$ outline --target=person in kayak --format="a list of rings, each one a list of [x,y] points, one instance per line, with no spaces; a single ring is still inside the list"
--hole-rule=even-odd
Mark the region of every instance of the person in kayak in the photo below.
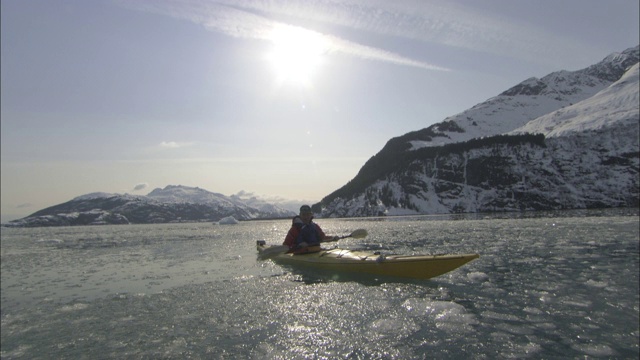
[[[283,245],[289,246],[290,252],[297,253],[305,253],[309,252],[320,251],[320,242],[327,241],[336,240],[337,238],[325,234],[318,224],[313,222],[313,214],[309,205],[303,205],[300,209],[300,215],[293,218],[292,225],[285,239]]]

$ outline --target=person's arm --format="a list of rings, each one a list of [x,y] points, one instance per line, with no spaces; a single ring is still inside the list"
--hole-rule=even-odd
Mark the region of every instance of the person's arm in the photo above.
[[[287,234],[283,243],[283,245],[287,245],[290,249],[294,247],[295,243],[295,240],[297,236],[297,230],[295,227],[291,227]]]

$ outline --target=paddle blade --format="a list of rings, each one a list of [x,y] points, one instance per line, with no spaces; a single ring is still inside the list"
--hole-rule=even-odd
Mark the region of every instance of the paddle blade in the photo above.
[[[358,229],[354,231],[347,237],[350,237],[358,239],[365,238],[368,234],[367,230],[365,229]]]
[[[261,259],[266,259],[285,253],[289,250],[288,246],[282,245],[281,246],[277,246],[263,247],[258,246],[259,254],[258,252],[258,257]]]

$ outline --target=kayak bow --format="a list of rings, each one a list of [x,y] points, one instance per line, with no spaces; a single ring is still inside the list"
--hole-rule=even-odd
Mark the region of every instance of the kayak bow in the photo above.
[[[433,255],[384,255],[376,252],[356,251],[336,248],[313,253],[299,254],[295,255],[284,251],[281,246],[276,247],[266,246],[264,241],[258,241],[257,248],[259,254],[270,254],[267,256],[280,264],[308,266],[336,272],[349,272],[419,279],[429,279],[451,271],[479,257],[479,254]],[[282,249],[278,253],[275,248]]]

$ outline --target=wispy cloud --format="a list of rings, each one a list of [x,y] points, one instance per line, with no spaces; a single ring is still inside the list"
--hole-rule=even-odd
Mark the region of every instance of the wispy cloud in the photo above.
[[[499,15],[495,12],[485,11],[482,6],[469,6],[462,3],[449,0],[326,0],[301,1],[289,0],[273,0],[268,2],[257,0],[242,1],[243,8],[265,13],[270,16],[296,18],[309,21],[333,24],[362,31],[401,38],[506,56],[528,59],[539,57],[539,61],[555,62],[579,52],[594,51],[588,44],[582,44],[555,32],[516,21]],[[234,0],[218,0],[219,3],[233,4]]]
[[[175,149],[192,146],[194,144],[190,142],[187,142],[163,141],[158,145],[162,148],[173,149]]]
[[[372,30],[371,25],[363,24],[363,18],[372,11],[380,11],[376,8],[368,7],[366,12],[361,11],[366,7],[346,6],[340,2],[326,1],[305,2],[285,1],[274,1],[266,3],[259,1],[245,1],[241,2],[224,0],[205,1],[201,0],[167,0],[163,1],[137,2],[123,2],[124,5],[139,10],[163,14],[200,24],[206,28],[232,37],[270,41],[270,35],[274,28],[285,26],[306,31],[312,31],[277,19],[295,16],[300,20],[327,21],[366,30],[399,36],[403,33],[396,30],[380,28]],[[352,41],[334,35],[313,32],[325,38],[328,45],[327,53],[336,52],[366,59],[433,70],[447,71],[448,69],[382,49]],[[393,17],[393,13],[387,15]]]
[[[173,0],[121,1],[126,6],[185,19],[202,25],[208,29],[234,37],[267,40],[273,26],[294,25],[308,27],[304,24],[328,24],[359,31],[497,55],[559,66],[577,54],[600,54],[589,44],[580,42],[548,29],[538,27],[484,10],[482,6],[472,6],[448,0],[275,0],[268,1],[256,0]],[[448,70],[425,61],[330,34],[323,34],[332,44],[332,51],[372,60],[433,70]]]

